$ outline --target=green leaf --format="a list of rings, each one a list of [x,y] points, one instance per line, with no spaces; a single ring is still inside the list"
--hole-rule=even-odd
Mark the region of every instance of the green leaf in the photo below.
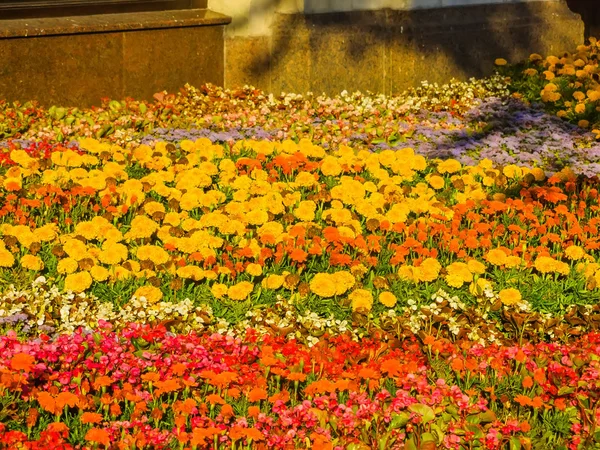
[[[510,450],[520,450],[521,448],[520,440],[515,436],[513,436],[510,441],[509,445]]]
[[[435,414],[434,410],[430,407],[426,405],[422,404],[412,404],[407,408],[412,412],[416,413],[422,416],[422,420],[424,424],[425,424],[431,421],[435,418]]]
[[[410,419],[410,415],[406,413],[392,413],[391,418],[390,427],[393,429],[397,429],[405,427],[407,423],[408,423]]]

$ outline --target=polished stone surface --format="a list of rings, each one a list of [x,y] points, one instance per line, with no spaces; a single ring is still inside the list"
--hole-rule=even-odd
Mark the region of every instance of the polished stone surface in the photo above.
[[[193,25],[194,20],[182,27],[165,27],[154,29],[86,33],[66,35],[43,35],[31,37],[0,38],[0,98],[21,101],[37,100],[42,105],[86,106],[99,105],[103,97],[118,99],[128,97],[151,100],[154,93],[165,90],[175,93],[187,83],[198,86],[204,83],[224,84],[224,25]]]

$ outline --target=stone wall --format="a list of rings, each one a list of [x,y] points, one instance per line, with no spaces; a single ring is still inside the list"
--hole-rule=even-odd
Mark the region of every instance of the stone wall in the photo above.
[[[511,61],[521,60],[533,52],[557,53],[574,48],[584,41],[584,26],[580,16],[571,12],[564,1],[554,0],[539,1],[459,0],[209,0],[209,8],[233,17],[225,32],[225,85],[231,87],[250,84],[270,92],[323,92],[334,94],[346,89],[390,93],[399,92],[426,79],[432,82],[444,82],[453,77],[462,79],[491,73],[495,58],[503,57]]]

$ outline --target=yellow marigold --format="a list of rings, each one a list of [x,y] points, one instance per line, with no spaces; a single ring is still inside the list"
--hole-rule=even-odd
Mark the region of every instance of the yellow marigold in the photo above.
[[[157,212],[165,213],[165,209],[164,205],[160,203],[155,201],[151,201],[144,205],[144,212],[150,216]]]
[[[448,285],[452,287],[459,288],[463,286],[464,282],[463,277],[458,274],[454,273],[455,274],[449,274],[444,277],[445,280]]]
[[[543,58],[540,54],[534,53],[532,53],[529,58],[531,62],[532,61],[533,62],[542,60]]]
[[[579,246],[575,245],[571,245],[565,249],[565,255],[568,259],[576,261],[582,259],[585,255],[585,250]]]
[[[35,271],[39,271],[44,268],[44,264],[42,260],[37,256],[27,254],[23,256],[20,261],[20,265],[25,268],[31,270]]]
[[[246,267],[245,272],[252,276],[258,276],[262,275],[262,266],[259,264],[255,263],[251,263]]]
[[[424,259],[416,272],[416,277],[415,281],[424,282],[431,282],[437,279],[442,268],[441,264],[434,258],[428,258]]]
[[[109,272],[106,268],[99,266],[94,266],[90,269],[90,273],[92,277],[95,281],[101,282],[106,281],[109,277]]]
[[[191,265],[186,265],[188,266],[179,267],[176,272],[179,277],[187,279],[191,279],[195,281],[199,281],[205,278],[205,271],[201,268],[197,266]]]
[[[467,262],[467,266],[470,272],[474,274],[480,274],[478,275],[484,274],[486,270],[486,265],[477,260],[473,259]]]
[[[285,278],[283,275],[280,275],[272,274],[263,279],[263,280],[261,284],[263,288],[268,289],[275,290],[281,288],[284,282]]]
[[[556,268],[556,264],[557,262],[554,258],[546,256],[538,256],[534,262],[534,266],[539,272],[544,274],[554,272]]]
[[[565,276],[570,274],[570,268],[569,264],[566,263],[561,261],[556,261],[554,268],[554,271]]]
[[[64,289],[71,292],[80,293],[84,291],[90,287],[92,283],[93,279],[89,272],[85,271],[81,271],[83,272],[72,273],[68,275],[65,279]]]
[[[543,72],[544,75],[546,80],[549,81],[554,79],[555,77],[555,76],[554,72],[553,72],[549,70]]]
[[[385,291],[380,293],[378,298],[380,303],[387,307],[392,308],[396,305],[397,301],[397,297],[392,293],[388,291]]]
[[[148,260],[157,265],[164,264],[170,259],[168,252],[162,248],[158,246],[154,245],[143,245],[137,249],[136,257],[141,261]]]
[[[35,229],[33,233],[36,238],[37,239],[42,242],[48,242],[54,240],[58,235],[58,228],[56,224],[51,223]]]
[[[64,258],[59,261],[57,265],[57,272],[60,274],[70,274],[74,272],[78,269],[78,265],[77,261],[72,258]]]
[[[337,176],[341,173],[342,169],[341,165],[339,164],[338,159],[332,156],[328,156],[322,159],[320,170],[326,176]]]
[[[313,221],[315,217],[316,205],[315,201],[308,200],[306,201],[301,201],[298,207],[295,209],[294,214],[296,217],[302,221]]]
[[[122,261],[126,260],[128,256],[128,250],[126,246],[122,244],[114,242],[105,242],[102,247],[102,251],[98,254],[98,260],[104,264],[110,265],[114,265],[118,264]]]
[[[437,169],[440,173],[444,174],[445,173],[453,173],[457,172],[461,170],[462,166],[460,162],[454,159],[449,159],[444,161],[443,161],[438,164]]]
[[[225,284],[221,283],[215,283],[211,288],[211,292],[215,298],[219,299],[223,297],[227,294],[228,288]]]
[[[578,114],[582,114],[586,109],[586,105],[583,103],[578,103],[575,107],[575,112]]]
[[[587,120],[581,119],[583,120],[578,121],[578,126],[581,128],[588,128],[589,126],[589,121]]]
[[[576,100],[581,102],[582,101],[586,98],[586,94],[581,91],[574,91],[572,95]]]
[[[420,269],[411,265],[403,265],[398,269],[398,274],[400,278],[406,281],[415,281],[415,282],[419,281]]]
[[[133,293],[133,297],[141,298],[143,297],[150,303],[156,303],[162,299],[163,295],[161,290],[155,286],[143,286],[138,288],[137,288],[135,292]]]
[[[507,60],[503,58],[497,58],[495,61],[495,65],[500,66],[505,66],[507,64]]]
[[[538,74],[538,72],[537,70],[532,68],[528,68],[523,71],[524,74],[528,76],[534,76]]]
[[[503,168],[503,173],[506,177],[515,179],[517,178],[521,178],[523,175],[523,171],[520,167],[510,164],[512,165],[508,165]]]
[[[485,256],[485,258],[490,264],[498,266],[503,265],[506,263],[507,256],[505,252],[503,250],[499,249],[491,249]]]
[[[430,186],[434,189],[438,190],[443,188],[445,185],[445,179],[437,175],[433,175],[429,178],[428,182]]]
[[[506,257],[505,263],[505,267],[510,268],[520,268],[523,263],[523,259],[519,257],[514,255],[511,255]]]
[[[86,257],[87,255],[87,248],[86,244],[81,241],[77,239],[68,239],[63,245],[63,249],[67,254],[70,257],[78,261]]]
[[[472,282],[473,276],[469,269],[467,264],[462,262],[455,262],[446,267],[446,270],[449,276],[457,276],[461,278],[463,282]]]
[[[151,237],[154,232],[159,228],[159,225],[154,221],[146,216],[142,215],[138,215],[132,220],[130,230],[125,234],[125,238],[130,239],[143,239]]]
[[[6,249],[3,244],[0,244],[0,267],[11,267],[13,266],[15,261],[14,257],[11,252]]]
[[[242,281],[232,286],[228,289],[227,295],[230,299],[240,301],[245,300],[254,289],[254,285],[250,282],[246,281]]]
[[[334,279],[330,274],[326,273],[317,273],[310,282],[309,285],[311,292],[321,297],[326,298],[332,297],[336,294],[337,288]]]
[[[342,295],[354,286],[356,281],[355,277],[350,272],[346,271],[340,271],[334,273],[330,275],[333,281],[336,286],[336,290],[335,295]]]
[[[373,297],[371,292],[365,289],[357,289],[350,293],[348,297],[351,301],[351,306],[353,311],[363,310],[367,312],[372,309],[373,301]]]
[[[509,289],[504,289],[499,292],[499,297],[501,301],[504,305],[512,305],[517,304],[521,302],[522,298],[520,291],[516,289],[512,288],[507,288]]]

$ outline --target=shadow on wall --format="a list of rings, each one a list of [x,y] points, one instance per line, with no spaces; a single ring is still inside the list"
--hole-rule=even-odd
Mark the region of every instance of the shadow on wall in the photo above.
[[[574,12],[580,15],[585,25],[585,40],[592,36],[600,39],[600,10],[597,0],[566,0],[569,8]]]
[[[228,87],[249,83],[272,92],[324,92],[335,94],[345,89],[389,93],[399,92],[426,79],[431,82],[445,82],[454,77],[462,79],[491,73],[495,59],[501,57],[514,61],[525,59],[532,53],[555,54],[572,49],[584,41],[582,20],[574,13],[583,14],[573,6],[571,11],[564,2],[533,2],[492,4],[433,9],[359,11],[315,14],[276,14],[271,25],[272,34],[268,39],[267,48],[257,51],[256,43],[251,51],[243,52],[244,64],[232,62],[244,46],[232,46],[233,52],[228,51]],[[286,0],[262,0],[262,7],[274,10]],[[572,3],[594,3],[590,0],[567,0]],[[231,25],[240,28],[244,23],[237,22]],[[592,16],[586,13],[585,20]]]

